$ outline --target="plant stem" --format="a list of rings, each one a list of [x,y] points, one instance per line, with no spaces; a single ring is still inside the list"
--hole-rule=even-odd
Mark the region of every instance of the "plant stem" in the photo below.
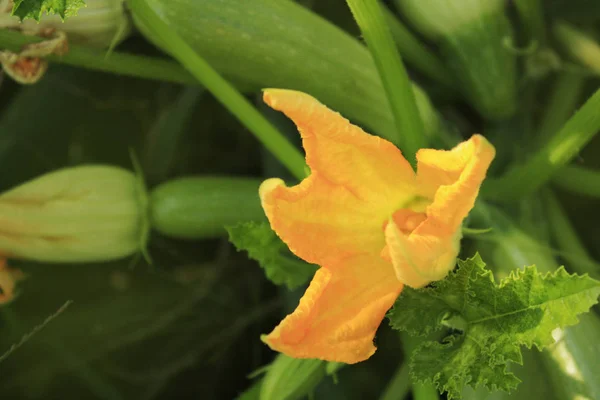
[[[572,25],[565,22],[558,22],[553,27],[554,36],[562,46],[572,57],[572,58],[591,71],[596,74],[600,74],[600,44],[592,36]]]
[[[412,85],[385,21],[383,12],[377,0],[347,0],[348,5],[362,33],[374,60],[385,89],[395,121],[398,135],[390,140],[403,150],[406,158],[414,166],[416,162],[416,151],[426,145],[426,138],[423,125],[417,107]]]
[[[384,390],[379,400],[400,400],[406,397],[410,390],[411,384],[409,374],[409,366],[407,362],[402,362],[397,369],[394,374],[392,378]]]
[[[483,188],[483,193],[488,199],[502,201],[515,201],[533,192],[551,179],[553,175],[576,156],[583,146],[587,144],[600,129],[600,90],[597,90],[586,102],[574,116],[570,118],[558,133],[554,134],[544,147],[525,163],[514,167],[499,179],[489,180]]]
[[[417,383],[418,384],[413,384],[412,388],[413,400],[439,400],[439,395],[437,391],[433,385],[429,384],[425,384]]]
[[[536,40],[541,47],[546,44],[546,30],[543,13],[542,5],[540,0],[515,0],[515,5],[523,24],[527,31],[530,40]]]
[[[439,59],[424,45],[418,39],[386,6],[382,5],[382,10],[386,21],[395,42],[408,64],[412,64],[415,68],[428,77],[437,82],[449,88],[454,88],[454,81],[450,74]]]
[[[545,108],[539,125],[537,142],[541,144],[545,143],[551,136],[557,132],[573,113],[576,109],[577,103],[581,95],[584,86],[585,78],[579,74],[564,72],[558,75],[555,81],[550,98]]]
[[[233,114],[248,128],[279,161],[289,169],[296,178],[301,179],[305,178],[305,166],[304,159],[300,152],[244,97],[230,84],[223,78],[172,29],[152,10],[145,0],[130,0],[128,2],[133,13],[157,37],[164,43],[169,43],[171,54],[187,69]]]
[[[551,190],[547,190],[544,196],[547,206],[547,212],[553,236],[565,258],[572,262],[569,267],[579,274],[583,274],[587,273],[594,278],[598,279],[600,272],[598,265],[592,258],[580,240],[574,227],[571,223],[563,208],[553,192]]]
[[[69,44],[69,52],[62,56],[52,55],[47,57],[48,61],[105,72],[148,79],[184,84],[197,84],[197,80],[187,71],[175,62],[154,57],[142,56],[118,52],[107,53],[106,50],[102,50]],[[0,29],[0,48],[15,52],[20,51],[23,46],[44,41],[46,39],[36,36],[30,36],[6,29]]]
[[[600,171],[597,171],[578,166],[568,165],[557,172],[553,179],[553,183],[557,186],[571,192],[588,196],[600,198]]]

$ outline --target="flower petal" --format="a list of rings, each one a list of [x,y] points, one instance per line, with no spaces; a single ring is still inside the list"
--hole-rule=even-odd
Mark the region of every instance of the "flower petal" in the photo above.
[[[360,362],[370,357],[375,351],[373,340],[376,331],[387,311],[393,304],[402,288],[402,284],[398,282],[390,264],[380,258],[363,255],[344,260],[344,265],[333,269],[323,268],[319,269],[295,311],[289,315],[268,335],[262,338],[272,349],[296,358],[312,358],[349,363]]]
[[[426,197],[433,198],[433,202],[427,208],[428,219],[437,219],[436,224],[443,223],[449,226],[453,230],[457,229],[473,207],[486,173],[495,155],[495,148],[482,136],[477,134],[449,151],[426,149],[422,149],[417,152],[418,167],[417,171],[417,183],[420,194]]]
[[[440,227],[426,232],[422,229],[417,233],[406,234],[396,222],[391,218],[385,229],[385,233],[387,245],[382,252],[382,257],[392,262],[398,280],[413,288],[421,288],[434,281],[441,280],[454,268],[460,248],[461,231],[449,232],[446,227]],[[424,225],[430,228],[431,225]]]
[[[382,257],[392,262],[399,280],[409,286],[416,288],[422,287],[433,281],[443,279],[454,266],[460,248],[461,224],[474,205],[480,186],[495,155],[495,148],[480,135],[474,135],[471,139],[460,144],[450,151],[423,149],[417,153],[418,166],[417,179],[419,193],[425,197],[433,198],[433,202],[425,210],[426,218],[412,230],[406,228],[407,222],[419,221],[419,212],[412,216],[407,214],[407,210],[401,210],[394,214],[385,228],[386,246],[382,252]]]
[[[278,89],[265,89],[264,94],[264,101],[275,110],[281,111],[296,124],[303,140],[307,163],[313,173],[317,172],[334,185],[344,186],[349,192],[377,207],[396,209],[415,195],[415,175],[412,169],[397,147],[385,139],[368,134],[344,118],[340,114],[329,109],[311,96],[301,92]]]
[[[341,260],[362,253],[371,253],[375,258],[385,244],[381,228],[389,215],[385,210],[370,209],[343,186],[334,185],[322,177],[319,172],[314,172],[297,186],[287,188],[281,179],[269,179],[261,184],[259,191],[263,207],[273,229],[294,254],[310,263],[326,266],[340,265]]]
[[[260,190],[263,207],[273,229],[295,254],[311,263],[330,267],[341,259],[365,252],[377,255],[385,244],[382,228],[392,212],[416,197],[415,175],[410,166],[395,146],[384,140],[366,133],[320,103],[312,97],[300,92],[275,89],[269,89],[264,92],[264,101],[275,109],[282,111],[296,123],[302,136],[311,175],[300,184],[290,188],[286,187],[281,180],[268,180],[262,185]]]

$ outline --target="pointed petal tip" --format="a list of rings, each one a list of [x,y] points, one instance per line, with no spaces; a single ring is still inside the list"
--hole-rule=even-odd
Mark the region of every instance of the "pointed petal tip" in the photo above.
[[[263,101],[272,108],[276,110],[282,110],[281,104],[292,104],[297,103],[308,100],[317,101],[313,97],[305,93],[299,91],[286,89],[271,88],[263,89]]]
[[[325,268],[319,269],[295,311],[289,315],[270,333],[262,336],[261,340],[274,350],[295,358],[314,358],[351,364],[366,360],[377,350],[373,342],[377,330],[386,313],[393,304],[402,289],[402,284],[395,279],[394,272],[390,264],[373,259],[369,256],[361,256],[346,261],[344,271],[331,272]],[[372,266],[371,270],[363,268],[366,264]]]
[[[281,186],[285,186],[285,182],[279,178],[269,178],[262,182],[259,188],[259,196],[262,203],[264,204],[267,199],[268,195],[274,191],[277,188]]]
[[[495,148],[492,143],[487,140],[483,135],[479,134],[475,134],[468,140],[472,141],[476,149],[476,153],[480,153],[485,152],[493,159],[495,156],[496,152]]]

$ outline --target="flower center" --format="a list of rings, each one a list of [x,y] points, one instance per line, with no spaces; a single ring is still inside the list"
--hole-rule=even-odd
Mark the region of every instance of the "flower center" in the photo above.
[[[415,196],[408,201],[402,204],[392,215],[392,217],[395,223],[402,232],[408,235],[427,218],[426,211],[427,206],[431,204],[432,200],[421,196]],[[385,230],[390,220],[385,220],[381,229]]]
[[[392,217],[397,227],[404,233],[408,235],[428,217],[424,212],[420,212],[414,211],[410,209],[401,209],[393,213]]]

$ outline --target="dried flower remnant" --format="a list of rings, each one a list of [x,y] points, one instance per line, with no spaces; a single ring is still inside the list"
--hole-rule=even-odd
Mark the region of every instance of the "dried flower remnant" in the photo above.
[[[32,84],[38,82],[44,75],[48,67],[48,61],[43,58],[51,54],[60,55],[65,55],[68,51],[67,37],[64,32],[53,30],[55,29],[47,28],[42,30],[37,34],[48,39],[38,43],[28,44],[20,53],[15,53],[8,51],[0,51],[0,62],[5,72],[16,81],[22,84]]]
[[[454,268],[461,237],[461,224],[473,206],[488,168],[495,154],[494,147],[478,134],[449,151],[422,149],[417,154],[418,173],[414,172],[399,150],[388,141],[366,133],[307,94],[290,90],[269,89],[264,92],[264,101],[273,108],[283,112],[296,123],[303,140],[310,176],[294,187],[288,187],[279,179],[268,179],[260,187],[261,202],[272,228],[298,257],[321,266],[295,311],[289,315],[263,340],[273,349],[297,358],[318,358],[331,361],[354,363],[368,359],[374,352],[373,339],[377,328],[405,284],[417,289],[442,278]]]
[[[17,283],[24,278],[24,274],[18,269],[12,268],[8,266],[5,258],[0,258],[0,305],[6,304],[10,302],[15,298],[16,290]]]
[[[48,40],[26,46],[18,53],[6,51],[0,52],[0,60],[6,73],[18,82],[24,84],[33,84],[43,77],[49,63],[44,59],[49,55],[64,55],[67,51],[67,37],[69,43],[78,44],[99,48],[111,48],[126,38],[132,31],[130,18],[125,9],[124,0],[85,0],[85,7],[79,8],[84,5],[80,0],[69,2],[54,2],[44,5],[42,1],[32,2],[19,2],[16,8],[14,0],[0,0],[0,29],[8,29],[18,31],[25,35],[42,37]]]

